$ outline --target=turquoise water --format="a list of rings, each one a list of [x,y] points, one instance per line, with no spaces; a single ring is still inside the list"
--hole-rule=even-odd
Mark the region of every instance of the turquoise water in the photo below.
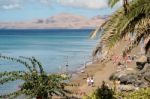
[[[94,47],[96,43],[96,40],[90,40],[89,38],[90,32],[93,30],[82,29],[84,30],[0,30],[0,53],[4,55],[16,57],[21,56],[25,56],[29,57],[33,56],[40,60],[43,65],[44,69],[49,73],[56,73],[62,71],[68,61],[69,68],[70,71],[74,71],[79,69],[79,68],[83,66],[84,62],[84,61],[88,61]],[[5,61],[0,61],[0,71],[25,70],[23,69],[25,69],[22,65]],[[7,85],[1,86],[0,87],[0,94],[8,92],[14,90],[16,90],[18,85],[21,81],[16,81],[16,82],[5,84]]]
[[[85,60],[89,60],[89,57],[96,43],[96,41],[95,40],[91,40],[88,38],[90,34],[91,30],[84,29],[82,30],[59,30],[56,29],[52,30],[0,30],[0,53],[4,55],[13,56],[17,57],[20,56],[25,56],[29,57],[33,56],[40,60],[43,65],[43,66],[47,72],[59,72],[61,67],[62,69],[68,61],[69,67],[70,70],[74,70],[82,66],[83,66]],[[15,64],[10,63],[1,61],[0,64],[0,71],[17,70],[21,70],[25,68],[23,66],[19,66]]]
[[[4,55],[13,56],[17,57],[20,56],[25,56],[29,57],[33,56],[40,60],[43,65],[43,66],[48,73],[53,72],[58,72],[60,71],[60,67],[63,68],[67,62],[68,60],[69,68],[70,70],[74,70],[82,66],[83,66],[85,60],[89,60],[89,58],[96,43],[96,41],[95,40],[91,40],[88,38],[90,34],[91,30],[87,30],[85,29],[83,30],[0,30],[0,53]],[[0,64],[0,71],[17,70],[21,70],[25,68],[23,66],[19,66],[15,64],[10,63],[1,61]]]

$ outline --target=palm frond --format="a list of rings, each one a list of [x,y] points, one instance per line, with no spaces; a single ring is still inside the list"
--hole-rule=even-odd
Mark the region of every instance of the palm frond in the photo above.
[[[35,72],[36,70],[37,72],[36,65],[36,64],[34,60],[33,59],[33,58],[23,56],[19,56],[19,58],[20,58],[30,61]]]
[[[0,95],[0,98],[5,99],[9,99],[7,98],[11,99],[14,99],[18,96],[22,94],[22,93],[19,89],[18,91],[7,94],[3,95]]]
[[[41,63],[34,57],[30,58],[28,57],[20,56],[20,58],[25,59],[29,61],[30,61],[34,71],[38,72],[37,67],[39,68],[39,72],[42,73],[44,73],[44,71]]]
[[[150,1],[148,0],[132,0],[135,2],[130,2],[130,12],[125,15],[124,14],[124,9],[122,8],[117,11],[111,16],[110,17],[108,21],[106,21],[106,24],[102,27],[103,29],[102,38],[101,36],[100,41],[108,48],[106,49],[110,49],[115,46],[115,44],[123,38],[130,33],[135,33],[133,34],[140,33],[140,32],[142,33],[144,32],[141,32],[146,30],[142,30],[147,28],[147,26],[143,25],[143,27],[139,27],[138,24],[147,24],[149,22],[149,18],[148,18],[150,14]],[[148,20],[143,22],[148,22],[146,23],[138,23],[143,19]],[[99,47],[96,47],[94,54],[96,55],[97,52]]]
[[[0,85],[2,85],[9,82],[15,81],[21,78],[17,77],[6,77],[8,78],[4,78],[0,79]]]
[[[110,7],[114,7],[114,5],[115,5],[121,0],[108,0],[108,4]]]
[[[107,21],[105,22],[99,26],[93,31],[92,31],[90,35],[90,39],[92,39],[96,37],[99,32],[100,35],[100,31],[101,31],[103,26],[105,25]]]
[[[125,56],[126,54],[127,53],[128,53],[135,47],[139,44],[142,38],[144,38],[144,39],[148,37],[149,37],[150,33],[150,17],[147,17],[142,19],[136,24],[135,29],[135,31],[134,31],[136,34],[136,36],[133,42],[125,49],[124,54]]]
[[[4,71],[6,72],[1,72],[0,74],[0,78],[4,77],[5,76],[13,76],[22,75],[27,72],[23,71],[14,71],[10,72]]]
[[[22,64],[31,72],[32,72],[32,68],[27,62],[17,58],[5,56],[0,55],[0,59],[9,60],[9,61],[16,62]]]
[[[34,57],[32,57],[33,61],[37,64],[40,70],[41,75],[43,73],[45,73],[45,72],[43,68],[41,63]]]

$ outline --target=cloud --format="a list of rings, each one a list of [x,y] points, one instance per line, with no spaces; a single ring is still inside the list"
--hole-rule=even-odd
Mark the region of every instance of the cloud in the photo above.
[[[107,7],[107,3],[106,0],[57,0],[57,2],[61,4],[66,6],[79,7],[84,8],[97,9],[103,8]]]
[[[108,7],[107,6],[107,0],[40,0],[41,3],[48,4],[52,4],[56,3],[64,6],[74,7],[79,8],[77,7],[82,8],[97,9]]]
[[[14,9],[22,7],[21,6],[21,4],[23,0],[0,0],[0,8],[6,10]]]
[[[2,5],[2,9],[9,10],[9,9],[13,9],[20,8],[20,5],[18,4],[10,4],[8,5]]]
[[[56,4],[55,0],[0,0],[0,10],[8,10],[22,8],[26,5],[31,5],[32,7],[32,4],[36,4],[37,3],[41,4],[48,5],[51,3],[55,2]]]
[[[7,10],[19,8],[23,6],[25,5],[23,4],[31,4],[31,2],[34,3],[39,3],[44,4],[50,6],[54,4],[58,4],[63,6],[67,6],[71,7],[80,8],[97,9],[99,9],[107,7],[107,0],[0,0],[0,8],[3,9]]]

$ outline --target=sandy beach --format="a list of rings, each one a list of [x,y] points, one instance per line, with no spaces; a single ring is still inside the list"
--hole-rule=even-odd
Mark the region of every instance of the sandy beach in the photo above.
[[[1,15],[0,20],[0,99],[150,99],[150,5],[150,0],[0,0],[0,11]]]
[[[111,57],[113,56],[109,55],[109,60],[106,60],[102,62],[97,62],[87,66],[82,72],[78,74],[76,78],[71,81],[74,85],[75,84],[80,86],[71,87],[72,92],[76,94],[77,94],[78,97],[81,98],[86,95],[88,95],[92,92],[98,87],[100,87],[103,81],[104,81],[110,86],[112,86],[112,82],[109,79],[109,78],[112,74],[113,73],[117,71],[117,64],[114,64],[112,60],[111,61]],[[123,39],[123,41],[119,43],[116,47],[112,49],[113,55],[120,55],[122,53],[122,49],[123,49],[125,44],[129,42],[128,41],[124,41]],[[93,76],[94,80],[94,86],[92,87],[93,86],[88,86],[86,80],[87,79],[87,75],[92,76]],[[127,68],[131,69],[136,67],[135,62],[131,62],[130,64],[127,64]],[[130,55],[134,55],[138,53],[139,53],[139,47],[138,47],[134,49],[133,50]],[[118,48],[119,46],[119,50]]]
[[[76,87],[74,91],[77,91],[82,93],[83,92],[87,94],[91,92],[96,88],[101,85],[102,81],[104,81],[108,82],[109,81],[109,77],[114,71],[115,73],[115,65],[111,64],[111,62],[103,63],[98,63],[100,62],[89,65],[86,69],[85,67],[84,72],[80,73],[76,79],[71,82],[75,83],[80,85],[79,86],[76,90]],[[88,86],[86,82],[87,75],[92,76],[93,76],[95,83],[94,82],[94,87]]]

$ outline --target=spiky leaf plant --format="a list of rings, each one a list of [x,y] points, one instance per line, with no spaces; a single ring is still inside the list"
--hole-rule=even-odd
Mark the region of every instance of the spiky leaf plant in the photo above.
[[[8,71],[2,72],[0,74],[0,85],[6,84],[6,83],[18,80],[22,80],[23,82],[23,83],[20,87],[20,89],[16,91],[11,93],[5,94],[0,95],[0,98],[2,98],[6,99],[11,98],[9,99],[15,98],[21,95],[26,95],[26,97],[30,99],[35,97],[39,99],[47,99],[52,98],[53,95],[60,96],[66,96],[66,93],[70,93],[69,91],[65,89],[65,86],[68,84],[63,81],[68,79],[69,78],[65,78],[60,75],[56,74],[47,74],[44,70],[41,63],[34,57],[29,58],[25,57],[16,58],[12,57],[4,56],[0,55],[0,59],[3,60],[7,60],[12,62],[16,62],[21,64],[25,66],[26,68],[26,70],[24,71],[16,71],[6,72]]]

